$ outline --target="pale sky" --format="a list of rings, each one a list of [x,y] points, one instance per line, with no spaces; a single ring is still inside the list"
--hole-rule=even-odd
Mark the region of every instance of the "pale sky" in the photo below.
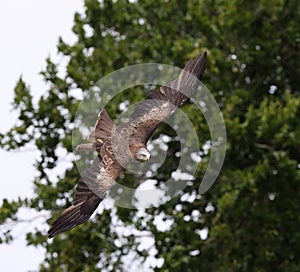
[[[32,93],[36,99],[46,90],[43,80],[39,72],[45,68],[45,60],[48,56],[52,56],[56,60],[60,60],[56,57],[56,47],[59,35],[67,41],[74,41],[75,37],[72,33],[71,29],[73,25],[73,17],[76,11],[82,12],[83,8],[83,0],[43,0],[12,0],[10,1],[0,1],[0,33],[1,39],[0,62],[0,74],[1,78],[0,91],[0,113],[1,117],[0,128],[0,132],[4,133],[16,122],[16,114],[12,112],[11,103],[13,100],[13,89],[21,73],[25,82],[30,85]],[[1,181],[0,204],[3,198],[15,199],[19,196],[28,196],[32,195],[32,182],[35,174],[33,164],[38,155],[37,151],[22,151],[6,152],[0,149],[0,161],[2,177]],[[42,261],[44,253],[43,249],[36,249],[32,247],[26,247],[25,234],[28,230],[32,229],[38,225],[39,221],[35,221],[30,225],[22,225],[17,228],[15,232],[17,239],[10,245],[0,245],[1,266],[5,271],[18,272],[37,270],[38,264]]]

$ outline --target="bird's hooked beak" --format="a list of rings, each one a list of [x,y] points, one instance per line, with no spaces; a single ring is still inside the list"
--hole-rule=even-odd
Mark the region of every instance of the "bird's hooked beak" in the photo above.
[[[145,162],[149,161],[151,156],[149,152],[146,148],[140,148],[137,152],[135,158],[136,160],[141,162]]]

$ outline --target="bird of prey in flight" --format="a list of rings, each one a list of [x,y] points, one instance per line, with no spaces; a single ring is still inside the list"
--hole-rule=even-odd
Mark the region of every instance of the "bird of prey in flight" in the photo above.
[[[60,233],[70,230],[88,220],[100,203],[106,196],[108,191],[125,166],[133,160],[142,161],[149,161],[150,155],[146,148],[147,141],[160,124],[174,112],[179,107],[186,103],[189,97],[191,97],[198,87],[206,66],[206,52],[197,57],[193,60],[188,61],[178,78],[161,87],[157,90],[152,91],[145,100],[136,105],[135,109],[126,122],[116,126],[104,108],[100,112],[94,129],[89,136],[90,143],[84,144],[80,144],[75,150],[82,151],[96,150],[98,155],[93,164],[83,172],[75,190],[74,203],[62,213],[53,223],[48,233],[50,238]]]

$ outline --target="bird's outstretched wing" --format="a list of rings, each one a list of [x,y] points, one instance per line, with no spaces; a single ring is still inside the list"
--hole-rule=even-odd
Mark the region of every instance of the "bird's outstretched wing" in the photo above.
[[[97,208],[100,203],[106,195],[108,190],[109,189],[102,185],[102,191],[97,188],[93,191],[93,187],[99,187],[99,176],[105,174],[105,169],[101,169],[101,162],[99,167],[99,161],[96,160],[91,167],[87,168],[83,173],[77,185],[75,192],[75,196],[74,200],[73,205],[68,208],[53,222],[51,227],[48,233],[50,238],[51,238],[60,233],[70,230],[88,220],[93,213]]]
[[[165,86],[160,87],[160,89],[151,92],[145,100],[137,104],[132,114],[129,118],[129,125],[132,127],[136,127],[135,135],[145,143],[146,143],[152,134],[160,124],[164,120],[172,114],[176,108],[182,106],[193,94],[199,86],[201,79],[206,67],[206,51],[204,54],[200,55],[193,60],[191,60],[187,63],[177,79],[170,82]]]
[[[95,149],[99,148],[99,155],[92,165],[85,170],[80,178],[76,188],[73,205],[66,209],[53,223],[48,233],[50,238],[51,238],[60,233],[70,230],[88,220],[100,203],[105,197],[109,189],[121,171],[122,168],[115,159],[109,148],[110,144],[109,136],[114,125],[112,121],[104,109],[100,113],[95,127],[89,138],[94,143],[100,145]],[[87,143],[79,146],[83,147],[83,151]],[[86,150],[90,149],[88,146]]]

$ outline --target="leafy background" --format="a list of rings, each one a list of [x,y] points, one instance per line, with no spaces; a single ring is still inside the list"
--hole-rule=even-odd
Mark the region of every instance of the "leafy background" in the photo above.
[[[164,205],[142,211],[103,206],[91,221],[50,241],[46,238],[46,228],[37,229],[27,234],[27,246],[41,246],[46,249],[45,259],[40,266],[39,271],[127,271],[129,265],[136,270],[179,271],[300,271],[299,259],[300,245],[298,226],[300,166],[299,143],[300,130],[298,125],[300,116],[299,79],[300,68],[299,61],[300,37],[300,6],[297,0],[253,1],[129,1],[106,1],[86,0],[84,13],[75,14],[73,30],[77,37],[76,41],[70,44],[60,38],[57,47],[67,62],[65,76],[58,75],[58,64],[47,58],[47,67],[42,74],[49,87],[37,103],[33,101],[29,83],[19,80],[14,90],[13,110],[18,114],[18,122],[8,131],[1,134],[1,147],[6,150],[15,150],[32,143],[41,151],[36,163],[36,174],[33,179],[34,196],[30,198],[20,198],[13,201],[3,200],[0,209],[1,243],[10,243],[13,239],[11,228],[6,228],[7,224],[19,224],[18,209],[26,207],[42,212],[49,211],[49,217],[44,220],[48,225],[58,213],[72,202],[72,193],[79,175],[74,164],[62,175],[54,179],[49,173],[59,165],[58,153],[63,149],[67,154],[72,152],[71,137],[80,96],[84,98],[88,93],[88,89],[101,77],[119,68],[137,63],[158,62],[182,67],[187,60],[204,51],[208,51],[208,68],[203,80],[214,95],[224,115],[228,138],[226,159],[221,174],[211,190],[202,196],[197,195],[197,190],[207,165],[208,154],[204,152],[194,182],[189,184],[181,194]],[[162,126],[155,135],[154,139],[162,133],[174,139],[168,143],[168,157],[163,167],[158,170],[156,178],[160,183],[167,179],[175,163],[172,159],[178,148],[174,133]],[[199,135],[201,145],[209,139],[209,132],[203,117],[194,111],[190,104],[182,109],[191,116]],[[123,97],[133,103],[142,99],[145,95],[137,90],[134,94]],[[121,181],[135,187],[137,181],[132,175],[125,173]],[[107,108],[115,116],[121,113],[115,102]]]

